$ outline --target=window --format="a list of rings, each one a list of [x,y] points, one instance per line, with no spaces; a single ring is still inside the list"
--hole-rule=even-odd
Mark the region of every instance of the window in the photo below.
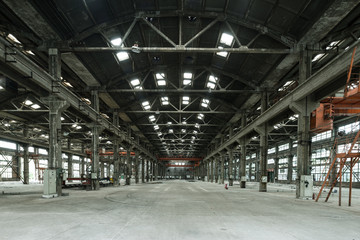
[[[324,140],[330,138],[331,138],[331,130],[321,133],[318,134],[312,137],[312,142],[314,142]],[[340,128],[339,129],[340,131]]]
[[[0,144],[1,148],[11,149],[12,150],[16,150],[16,144],[11,142],[3,141],[0,140]]]
[[[280,145],[278,149],[278,151],[283,151],[289,149],[289,143],[281,145]]]
[[[268,164],[274,164],[274,159],[268,159]]]
[[[339,127],[339,132],[345,132],[345,134],[346,134],[360,130],[359,129],[359,124],[360,122],[353,122],[355,123],[351,123],[341,127]]]
[[[275,152],[275,147],[274,147],[270,149],[268,149],[268,154],[276,153]]]

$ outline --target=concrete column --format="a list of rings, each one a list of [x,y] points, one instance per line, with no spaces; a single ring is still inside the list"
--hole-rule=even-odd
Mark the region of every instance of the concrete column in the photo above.
[[[145,162],[144,157],[142,157],[141,162],[141,182],[144,183],[145,183],[145,170],[146,172],[145,167]]]
[[[101,172],[100,173],[101,175],[100,176],[101,178],[105,178],[105,166],[103,161],[100,162],[100,166]]]
[[[48,168],[57,170],[56,190],[58,196],[62,196],[62,154],[61,131],[61,113],[70,105],[63,100],[61,100],[54,96],[50,96],[46,98],[42,98],[42,101],[49,106],[49,127],[50,131],[49,138],[49,153]]]
[[[155,178],[154,178],[156,182],[158,179],[158,166],[159,168],[158,164],[159,165],[157,161],[155,162],[154,163],[154,170]]]
[[[221,168],[220,169],[220,179],[219,184],[224,184],[225,168],[225,160],[226,156],[225,152],[222,152],[220,156],[220,162],[221,160],[220,164]]]
[[[219,158],[221,157],[217,156],[215,159],[215,183],[218,183],[219,177],[219,164],[220,160]]]
[[[240,139],[241,150],[239,168],[239,174],[240,188],[246,188],[246,138],[244,137]],[[241,122],[241,127],[244,128],[245,128],[246,124],[246,118],[245,113],[242,117]]]
[[[106,166],[107,172],[107,173],[105,177],[110,178],[111,176],[111,167],[110,169],[111,164],[109,163],[108,162]]]
[[[255,130],[259,133],[260,137],[260,161],[259,165],[260,169],[259,168],[260,173],[260,177],[259,192],[266,192],[267,190],[267,160],[268,140],[268,126],[266,122],[264,125],[258,126]],[[267,93],[265,90],[262,94],[261,105],[261,112],[263,113],[267,110],[268,104],[268,100]]]
[[[274,167],[274,182],[278,182],[278,177],[279,167],[279,163],[278,148],[278,144],[276,144],[275,149]]]
[[[137,151],[135,151],[135,183],[139,183],[139,152]]]
[[[149,174],[149,160],[146,160],[146,182],[149,182],[150,177]]]
[[[209,158],[206,163],[207,167],[207,173],[206,171],[207,175],[207,182],[210,182],[210,172],[211,166],[210,168],[211,164],[211,160]]]
[[[92,130],[92,146],[91,144],[92,150],[91,175],[92,189],[95,190],[99,190],[100,188],[99,179],[100,175],[99,156],[99,138],[100,132],[103,130],[95,123],[93,123],[91,128]],[[98,91],[96,90],[92,90],[91,93],[91,105],[98,113],[99,109],[99,98]]]
[[[211,158],[210,163],[210,175],[211,183],[215,182],[214,181],[214,158],[215,157]]]
[[[153,160],[151,161],[150,162],[150,181],[153,181],[154,179],[154,164]]]
[[[118,139],[114,139],[113,144],[113,161],[114,169],[113,178],[113,182],[114,186],[119,186],[120,182],[120,165],[119,148],[119,143]]]
[[[74,174],[73,176],[73,156],[72,154],[68,154],[68,178],[73,178]],[[72,180],[68,181],[71,182],[72,182]]]
[[[229,157],[228,172],[229,186],[233,186],[233,183],[235,171],[233,169],[234,154],[233,153],[233,147],[232,147],[228,150],[229,154]],[[235,168],[236,170],[236,167]]]
[[[292,181],[293,165],[293,142],[291,139],[289,143],[289,148],[288,163],[288,167],[287,182],[289,185]]]
[[[24,184],[29,184],[29,149],[28,151],[29,145],[27,144],[23,144],[24,152],[23,158],[24,164],[24,170],[23,174],[24,178]]]
[[[131,183],[131,173],[132,169],[131,164],[131,150],[128,148],[126,152],[127,156],[126,154],[126,164],[127,162],[126,167],[126,185],[130,185]]]
[[[80,157],[80,177],[84,177],[86,175],[85,166],[85,157],[81,156]],[[84,146],[82,143],[81,148],[81,153],[84,153],[85,151]]]

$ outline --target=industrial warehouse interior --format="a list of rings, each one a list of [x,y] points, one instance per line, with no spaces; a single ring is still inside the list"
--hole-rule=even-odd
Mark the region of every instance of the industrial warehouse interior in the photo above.
[[[360,0],[46,0],[0,0],[0,239],[211,239],[335,239],[360,240],[360,118]]]

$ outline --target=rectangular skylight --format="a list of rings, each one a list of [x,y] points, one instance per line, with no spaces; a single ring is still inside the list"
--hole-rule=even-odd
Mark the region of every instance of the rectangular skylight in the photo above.
[[[36,109],[40,109],[41,107],[37,104],[33,104],[32,106],[31,104],[31,108]]]
[[[7,37],[13,42],[18,44],[22,44],[21,43],[14,35],[10,34],[8,34]]]
[[[184,79],[192,79],[193,74],[189,72],[185,72],[184,75]]]
[[[215,83],[211,82],[208,82],[207,84],[207,88],[211,89],[215,89],[216,87]]]
[[[166,123],[168,124],[166,125],[171,125],[173,123],[170,121]]]
[[[29,100],[27,100],[23,103],[28,106],[33,104],[33,102]]]
[[[195,128],[200,128],[200,126],[197,122],[195,125]]]
[[[169,131],[169,133],[173,133],[173,129],[169,129],[168,133]]]
[[[233,42],[234,38],[233,36],[226,33],[222,33],[220,40],[220,43],[224,44],[228,46],[231,46]]]
[[[190,100],[190,97],[186,96],[183,96],[182,99],[182,104],[186,105],[189,104]]]
[[[144,101],[143,103],[142,101],[142,106],[145,110],[149,110],[151,107],[149,101]]]
[[[186,129],[181,129],[182,134],[183,133],[186,133]]]
[[[159,128],[158,124],[157,126],[156,124],[154,127],[154,130],[158,130]]]
[[[220,51],[222,52],[217,52],[216,54],[222,57],[226,58],[228,56],[228,52],[224,51]],[[225,49],[223,47],[220,46],[217,48],[221,49]]]
[[[0,90],[4,90],[4,87],[0,85]]]
[[[121,46],[122,45],[123,47],[122,40],[121,38],[116,38],[111,40],[111,44],[114,46]]]
[[[117,52],[116,55],[119,61],[125,61],[125,60],[129,59],[129,54],[127,52],[123,52],[124,51],[120,52]]]
[[[321,54],[317,54],[312,60],[312,62],[314,62],[319,60],[326,54],[322,53]]]
[[[164,105],[169,105],[169,101],[168,97],[161,97],[161,104]]]
[[[156,77],[157,80],[164,79],[165,79],[165,74],[163,73],[156,73],[155,77]]]
[[[204,118],[204,114],[198,114],[197,117],[198,119],[203,120]]]
[[[190,85],[192,84],[192,80],[190,79],[184,79],[183,82],[184,87],[185,86]]]
[[[207,99],[202,99],[201,104],[201,106],[205,108],[209,107],[209,105],[210,101]]]
[[[140,83],[139,79],[133,79],[135,80],[131,80],[130,82],[133,87],[140,85]]]
[[[157,83],[158,86],[166,86],[166,81],[164,80],[158,80]]]

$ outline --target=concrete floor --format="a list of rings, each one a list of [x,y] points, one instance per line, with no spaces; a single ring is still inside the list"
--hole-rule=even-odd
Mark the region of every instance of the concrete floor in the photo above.
[[[262,193],[257,192],[257,183],[247,183],[248,189],[240,189],[238,183],[226,190],[223,185],[204,182],[190,182],[182,180],[155,183],[103,188],[99,191],[87,191],[75,189],[63,189],[69,196],[52,199],[45,199],[41,198],[42,185],[35,185],[25,186],[17,184],[1,183],[0,187],[0,239],[143,239],[183,239],[209,240],[214,239],[319,239],[342,239],[347,240],[360,239],[360,192],[357,188],[354,192],[353,207],[347,207],[347,201],[344,196],[342,208],[337,206],[337,197],[332,197],[329,203],[295,199],[294,186],[274,184],[268,184],[268,192]],[[22,192],[22,195],[7,195],[7,193],[16,193]],[[5,195],[1,195],[4,190]]]

